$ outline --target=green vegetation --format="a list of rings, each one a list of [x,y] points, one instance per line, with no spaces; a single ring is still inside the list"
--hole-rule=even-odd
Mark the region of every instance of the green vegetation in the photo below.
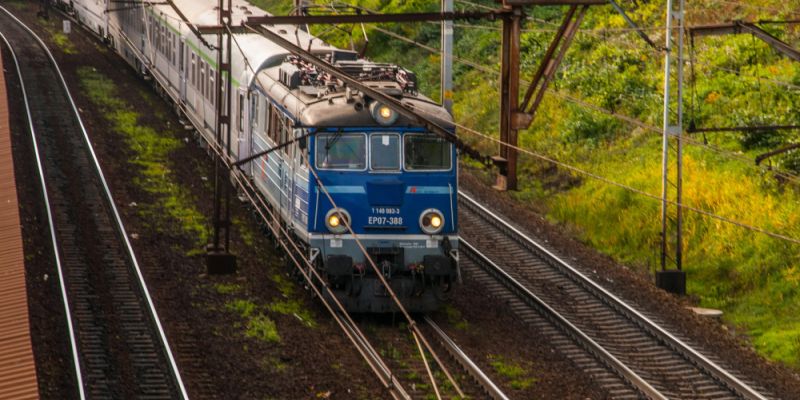
[[[233,294],[241,291],[241,286],[237,284],[219,283],[213,285],[218,294]]]
[[[518,363],[508,360],[500,355],[489,355],[489,363],[496,373],[509,380],[509,383],[512,388],[518,390],[525,390],[531,387],[536,381],[523,366]]]
[[[140,122],[142,118],[126,101],[118,97],[118,89],[114,82],[92,68],[82,67],[77,70],[83,92],[89,97],[90,101],[99,108],[116,133],[122,135],[132,153],[128,156],[131,163],[141,169],[132,178],[135,184],[158,200],[152,205],[142,205],[137,208],[140,215],[157,224],[162,231],[175,230],[195,239],[198,249],[208,242],[208,222],[205,216],[194,206],[195,202],[188,191],[180,186],[170,167],[170,154],[184,144],[179,139],[165,135],[155,129]]]
[[[47,29],[50,31],[53,42],[57,45],[64,54],[76,54],[77,51],[67,35],[61,32],[51,29]]]
[[[258,340],[277,343],[281,341],[275,322],[266,315],[258,311],[258,307],[253,301],[242,299],[236,299],[225,304],[227,309],[236,313],[246,321],[246,325],[244,333],[246,337],[254,338]]]
[[[591,7],[530,128],[520,133],[520,146],[652,194],[660,195],[661,135],[565,99],[565,94],[656,127],[661,126],[663,54],[646,46],[611,7]],[[724,309],[726,321],[748,332],[756,349],[767,357],[800,369],[800,252],[797,245],[693,213],[686,212],[684,265],[688,274],[689,292],[704,306]],[[685,124],[700,127],[778,124],[800,125],[800,64],[786,59],[762,42],[747,35],[695,38],[694,84],[686,83]],[[659,245],[659,202],[523,155],[520,163],[521,191],[512,195],[544,212],[553,221],[567,227],[585,241],[644,274],[657,267]],[[686,144],[684,195],[686,204],[727,218],[800,239],[800,185],[797,180],[781,179],[752,165],[755,156],[799,140],[797,131],[747,133],[715,133],[690,137],[745,158],[744,162],[693,144]],[[457,61],[455,65],[455,120],[471,128],[496,136],[499,123],[498,76]],[[398,63],[417,72],[422,92],[438,99],[439,55],[401,41],[370,27],[369,58]],[[792,19],[798,1],[759,0],[750,6],[734,2],[702,0],[687,5],[687,25],[737,20]],[[499,22],[467,21],[456,24],[455,55],[498,71]],[[559,7],[536,7],[528,10],[530,18],[522,35],[522,78],[530,79],[565,11]],[[438,47],[440,25],[433,23],[376,25],[430,46]],[[640,26],[663,27],[664,0],[622,4]],[[387,0],[355,0],[348,2],[384,12],[436,11],[438,2]],[[800,174],[800,150],[769,158],[767,165]],[[798,48],[800,31],[790,26],[768,24],[763,28]],[[333,29],[323,37],[339,47],[348,47],[352,36]],[[289,12],[290,2],[262,0],[255,3],[277,14]],[[461,131],[461,137],[490,154],[496,153],[496,145]],[[496,8],[496,2],[488,0],[455,3],[458,9],[477,9],[470,2]],[[659,42],[663,41],[663,31],[656,29],[646,31]],[[352,38],[357,49],[363,44],[355,29]],[[685,73],[690,82],[691,72],[687,66]],[[312,27],[317,34],[325,28]],[[466,159],[465,165],[478,166]]]
[[[310,311],[304,308],[303,304],[298,300],[285,300],[281,301],[277,301],[270,304],[267,307],[270,311],[286,315],[292,315],[299,319],[304,324],[309,327],[315,327],[316,323]]]
[[[249,319],[245,335],[248,337],[255,338],[259,340],[273,342],[280,342],[280,338],[274,321],[262,314],[258,314]]]
[[[460,310],[449,304],[446,304],[442,309],[447,317],[448,322],[454,326],[457,329],[465,331],[469,328],[469,323],[464,319],[462,314]]]

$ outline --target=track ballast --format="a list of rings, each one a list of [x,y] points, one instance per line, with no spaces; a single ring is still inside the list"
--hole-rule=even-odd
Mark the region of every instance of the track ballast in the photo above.
[[[738,377],[719,361],[697,351],[695,346],[667,331],[651,316],[646,316],[598,285],[546,248],[476,202],[465,193],[460,192],[460,225],[465,244],[463,252],[463,269],[470,279],[480,280],[491,294],[507,298],[512,311],[523,320],[543,332],[543,340],[549,340],[580,367],[588,372],[616,398],[725,399],[768,399],[764,389]]]

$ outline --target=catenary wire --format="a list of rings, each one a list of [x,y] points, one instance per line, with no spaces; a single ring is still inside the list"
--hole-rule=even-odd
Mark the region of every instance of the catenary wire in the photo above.
[[[683,136],[681,140],[686,142],[719,154],[723,156],[741,161],[753,168],[759,169],[763,172],[771,172],[778,176],[794,182],[800,184],[800,175],[793,174],[789,172],[775,169],[767,166],[755,165],[752,159],[721,148],[717,146],[710,145],[687,136]],[[555,91],[550,91],[553,95],[597,112],[611,116],[632,125],[657,134],[662,134],[663,130],[655,126],[651,125],[632,117],[592,104],[573,95]],[[441,50],[427,45],[385,29],[378,27],[373,27],[373,29],[397,39],[420,47],[431,52],[441,53]],[[498,74],[497,70],[483,65],[476,62],[459,57],[453,56],[453,60],[487,73]]]
[[[661,197],[598,175],[523,148],[504,143],[497,139],[469,128],[461,124],[456,123],[456,127],[502,145],[522,152],[563,167],[573,171],[599,180],[611,185],[622,188],[658,201],[664,201]],[[800,240],[783,234],[773,232],[766,229],[744,223],[698,208],[670,200],[665,200],[670,204],[705,216],[714,219],[790,242],[800,245]],[[557,95],[588,108],[614,116],[641,128],[661,133],[660,129],[630,117],[591,104],[570,95],[552,92]],[[441,53],[441,51],[384,29],[375,27],[379,31],[401,40],[417,45],[431,51]],[[494,70],[471,61],[467,63],[485,72],[498,73]],[[698,141],[684,137],[683,140],[712,149],[719,152],[724,150],[706,145]],[[457,61],[463,61],[463,59],[453,57]]]
[[[461,124],[455,123],[457,127],[467,132],[499,144],[499,145],[514,149],[520,152],[561,167],[582,175],[595,179],[612,186],[618,187],[643,196],[661,202],[665,201],[662,197],[645,191],[626,184],[620,183],[605,177],[557,160],[525,148],[504,143],[498,139],[472,129]],[[665,200],[671,205],[679,207],[692,212],[736,226],[764,234],[768,236],[796,244],[800,244],[800,239],[741,222],[689,205],[671,200]]]

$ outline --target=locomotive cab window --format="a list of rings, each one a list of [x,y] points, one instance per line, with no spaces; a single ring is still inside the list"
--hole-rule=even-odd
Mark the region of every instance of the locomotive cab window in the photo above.
[[[364,170],[366,167],[366,135],[360,134],[333,133],[335,134],[320,134],[316,136],[316,167],[320,169],[345,170]]]
[[[380,133],[374,133],[370,135],[370,169],[374,171],[398,171],[400,168],[400,140],[398,134]]]
[[[451,167],[451,144],[438,136],[417,134],[408,134],[404,136],[404,169],[411,171],[442,170],[449,170]]]

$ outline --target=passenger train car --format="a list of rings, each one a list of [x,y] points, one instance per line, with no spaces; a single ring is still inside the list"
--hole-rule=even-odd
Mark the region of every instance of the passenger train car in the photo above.
[[[217,80],[229,78],[217,73],[216,52],[202,44],[170,6],[159,3],[117,3],[104,0],[61,1],[81,23],[101,37],[135,69],[154,80],[209,143],[216,141],[216,101],[230,101],[232,109],[230,158],[240,160],[295,138],[309,137],[249,162],[234,172],[247,176],[294,234],[305,243],[309,256],[327,279],[346,308],[358,312],[388,312],[396,309],[344,222],[348,223],[409,311],[429,311],[435,309],[458,276],[457,169],[456,150],[452,144],[412,124],[386,106],[346,87],[258,34],[235,34],[231,81],[233,90],[216,99]],[[337,49],[293,26],[274,25],[266,28],[337,66],[368,85],[398,99],[453,130],[452,118],[442,107],[417,92],[414,74],[400,67],[360,59],[355,52]],[[216,0],[174,0],[179,10],[196,26],[217,25]],[[233,25],[250,16],[267,15],[262,11],[242,0],[233,0]],[[214,44],[217,38],[211,34],[205,40]]]

